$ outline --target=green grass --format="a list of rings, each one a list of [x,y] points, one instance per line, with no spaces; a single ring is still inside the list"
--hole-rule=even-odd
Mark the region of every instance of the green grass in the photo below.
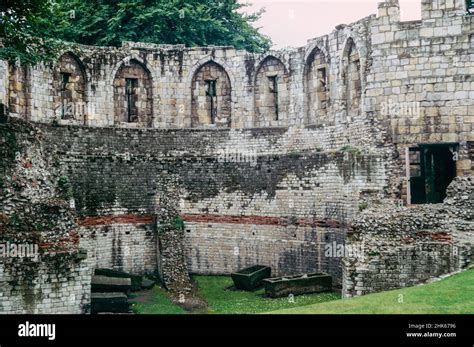
[[[474,314],[474,270],[469,270],[430,284],[378,293],[347,299],[331,302],[283,310],[279,310],[271,313],[286,314],[470,314]]]
[[[160,287],[156,286],[151,290],[151,293],[147,293],[145,297],[141,297],[141,302],[137,302],[136,299],[132,299],[132,308],[135,313],[140,314],[182,314],[187,312],[180,307],[176,305],[169,299],[165,290]]]
[[[198,285],[201,294],[206,300],[208,304],[208,312],[220,314],[249,314],[260,313],[275,310],[324,302],[339,299],[341,295],[334,293],[325,293],[295,296],[292,301],[288,298],[269,299],[264,297],[264,289],[260,289],[254,292],[250,292],[227,289],[232,286],[233,282],[231,278],[226,276],[194,276],[193,279]]]
[[[226,276],[194,276],[193,280],[198,284],[200,296],[208,302],[207,312],[198,313],[239,314],[273,313],[280,314],[424,314],[439,314],[474,313],[474,270],[470,270],[430,284],[367,295],[355,298],[338,300],[341,295],[334,293],[325,293],[295,296],[292,301],[288,298],[270,299],[263,296],[265,290],[261,289],[254,292],[229,290],[233,283],[231,278]],[[151,292],[142,292],[133,305],[133,310],[139,314],[182,314],[187,312],[171,302],[166,291],[156,286]]]

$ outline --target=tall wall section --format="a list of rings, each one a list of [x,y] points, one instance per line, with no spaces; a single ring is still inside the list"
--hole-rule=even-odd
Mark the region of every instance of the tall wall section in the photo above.
[[[213,274],[226,274],[245,266],[260,263],[271,265],[277,275],[321,270],[328,271],[341,281],[340,259],[330,259],[324,257],[324,244],[334,241],[343,244],[352,219],[358,209],[359,199],[383,193],[386,180],[384,161],[380,154],[341,151],[319,152],[316,130],[259,129],[255,130],[237,130],[221,129],[209,130],[109,129],[74,126],[65,127],[38,125],[44,135],[46,153],[54,153],[61,158],[59,164],[62,174],[71,180],[76,208],[79,218],[81,246],[88,249],[90,266],[113,267],[135,272],[153,272],[156,268],[156,238],[153,215],[160,207],[159,192],[170,188],[161,186],[161,182],[174,178],[180,200],[175,202],[185,223],[185,238],[189,270],[194,273]]]
[[[32,314],[69,313],[79,314],[89,311],[91,279],[90,269],[84,259],[84,254],[79,249],[79,234],[74,211],[70,204],[69,187],[66,182],[59,179],[53,164],[55,157],[44,155],[40,132],[33,126],[21,120],[13,119],[11,123],[0,123],[0,153],[2,159],[0,163],[0,313]]]

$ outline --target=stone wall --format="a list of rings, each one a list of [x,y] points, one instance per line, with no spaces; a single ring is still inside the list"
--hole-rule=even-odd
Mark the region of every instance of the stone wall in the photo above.
[[[37,129],[24,121],[12,119],[12,122],[0,123],[0,298],[0,313],[80,313],[87,312],[90,299],[90,269],[84,261],[84,255],[79,248],[79,238],[74,210],[70,203],[70,186],[67,179],[59,175],[54,166],[54,156],[47,156],[43,153],[41,134]]]
[[[312,134],[319,130],[296,131],[276,128],[256,130],[213,130],[107,129],[73,126],[38,125],[45,137],[44,152],[58,155],[60,172],[72,181],[76,211],[79,215],[81,246],[88,249],[90,261],[107,266],[142,273],[151,272],[155,266],[156,240],[152,226],[155,210],[159,204],[157,196],[168,188],[161,185],[162,177],[175,178],[176,188],[180,191],[179,200],[175,202],[185,223],[185,238],[188,263],[190,272],[220,274],[233,272],[240,267],[261,262],[272,266],[276,274],[285,274],[322,269],[330,271],[340,280],[340,260],[326,260],[321,252],[324,241],[333,239],[343,243],[345,233],[358,210],[360,201],[366,196],[382,194],[387,177],[382,153],[349,151],[319,152],[313,150],[317,137]]]
[[[59,255],[45,256],[34,261],[14,259],[0,262],[0,314],[80,314],[89,312],[90,306],[91,276],[90,269],[82,264],[82,257]]]
[[[368,74],[365,95],[365,111],[379,119],[388,131],[390,139],[396,146],[395,150],[399,155],[398,166],[403,167],[405,160],[405,147],[416,148],[419,144],[450,143],[457,143],[459,156],[456,166],[457,175],[472,175],[472,157],[468,152],[469,143],[473,141],[474,131],[474,83],[471,78],[474,71],[473,33],[474,17],[466,14],[465,1],[432,0],[434,1],[422,1],[422,21],[400,22],[399,17],[400,13],[397,1],[388,1],[379,5],[379,15],[371,23],[371,41],[372,45],[370,74]],[[403,196],[406,191],[406,181],[399,179],[403,184]]]
[[[246,128],[276,126],[321,126],[321,141],[325,142],[330,136],[333,150],[346,145],[371,148],[381,146],[392,152],[391,185],[397,187],[399,198],[406,196],[406,181],[403,171],[405,147],[415,148],[421,143],[455,143],[458,147],[457,175],[472,174],[473,161],[469,149],[473,141],[473,89],[472,72],[473,16],[466,15],[465,2],[435,0],[422,2],[422,21],[400,22],[398,1],[392,0],[380,3],[378,13],[347,25],[338,25],[332,33],[308,41],[307,46],[257,55],[227,47],[209,47],[187,48],[182,46],[158,45],[126,42],[119,48],[77,46],[54,63],[40,64],[33,67],[10,65],[10,86],[1,97],[7,101],[11,114],[41,122],[74,123],[96,126],[172,128],[216,127]],[[59,76],[68,70],[66,60],[76,67],[71,76],[85,82],[84,93],[77,93],[73,98],[73,117],[58,120],[56,96],[60,87]],[[128,108],[123,71],[135,68],[134,78],[137,84],[134,89],[132,111],[147,115],[127,118]],[[206,95],[211,81],[215,83],[215,96]],[[84,114],[83,99],[87,104]]]
[[[343,294],[348,297],[415,285],[446,274],[461,270],[471,265],[474,258],[474,230],[472,202],[474,195],[474,182],[472,177],[458,177],[448,188],[448,196],[444,204],[394,208],[380,204],[361,213],[353,223],[353,231],[348,238],[348,244],[364,246],[364,256],[349,256],[344,259]]]
[[[157,270],[156,237],[156,233],[150,218],[140,219],[135,216],[131,216],[122,221],[112,218],[105,218],[101,221],[96,219],[90,220],[86,218],[79,220],[80,247],[87,250],[87,263],[90,269],[101,268],[107,268],[124,271],[136,274],[152,274]]]
[[[32,67],[0,62],[0,99],[5,101],[12,116],[32,120],[41,133],[42,153],[60,177],[70,180],[81,245],[87,249],[89,267],[111,267],[144,274],[160,267],[155,226],[156,209],[160,206],[161,177],[172,178],[173,187],[180,191],[177,205],[185,223],[184,238],[190,272],[220,274],[257,263],[272,266],[276,275],[321,270],[334,274],[336,284],[343,280],[345,294],[352,295],[413,284],[459,268],[463,255],[452,256],[445,229],[455,219],[458,232],[448,232],[450,239],[462,234],[467,245],[473,225],[455,218],[454,210],[443,216],[444,205],[424,206],[401,211],[395,208],[394,200],[408,200],[404,150],[424,144],[452,144],[456,146],[456,175],[468,177],[474,173],[474,125],[473,36],[474,16],[466,15],[465,1],[422,1],[422,21],[400,22],[398,1],[391,0],[380,3],[378,13],[347,25],[338,25],[332,33],[308,41],[307,46],[255,55],[229,47],[187,47],[126,42],[119,48],[76,46],[52,63],[42,63]],[[320,251],[328,243],[344,244],[348,234],[351,242],[365,241],[371,250],[368,263],[347,257],[343,265],[340,257],[327,256]],[[440,213],[447,223],[405,230],[397,221],[418,222],[418,215],[431,216]],[[58,99],[73,103],[71,118],[58,115]],[[351,224],[366,205],[370,223]],[[381,214],[373,211],[372,206],[383,204],[388,209]],[[455,191],[446,204],[462,197],[462,190]],[[65,73],[70,75],[59,98]],[[407,233],[415,241],[406,244]]]
[[[83,67],[78,59],[70,53],[66,53],[61,58],[59,63],[53,72],[53,93],[54,114],[58,119],[62,119],[75,121],[79,124],[84,124],[87,106],[86,93],[86,75]]]

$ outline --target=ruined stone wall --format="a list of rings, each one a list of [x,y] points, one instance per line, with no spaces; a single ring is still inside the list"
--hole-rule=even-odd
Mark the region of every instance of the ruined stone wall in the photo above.
[[[85,116],[87,104],[86,93],[87,95],[86,84],[86,76],[84,68],[78,59],[68,52],[62,56],[53,73],[53,81],[52,81],[54,112],[55,116],[59,119],[70,120],[81,124],[85,124]]]
[[[55,157],[46,155],[43,151],[41,135],[34,127],[22,120],[11,119],[6,123],[0,123],[0,313],[82,313],[87,312],[90,299],[90,269],[84,261],[84,255],[79,248],[79,236],[73,206],[70,205],[70,187],[67,179],[58,175],[54,165]]]
[[[459,155],[456,167],[458,175],[472,174],[473,120],[472,46],[473,16],[466,15],[464,1],[449,2],[438,0],[422,2],[423,20],[400,23],[398,1],[391,0],[380,4],[378,13],[347,25],[340,25],[330,34],[310,40],[305,47],[270,52],[259,55],[224,47],[187,48],[180,46],[126,43],[119,48],[77,46],[56,63],[39,64],[33,67],[10,66],[10,86],[7,99],[12,114],[47,123],[54,121],[99,126],[167,128],[214,127],[248,128],[274,126],[295,126],[320,127],[321,136],[332,137],[331,150],[347,145],[365,148],[383,147],[392,153],[390,186],[399,199],[406,195],[407,182],[403,176],[404,149],[423,143],[456,143]],[[79,67],[71,77],[85,80],[84,96],[73,98],[80,105],[84,97],[88,107],[74,107],[72,119],[58,119],[56,97],[60,84],[58,71],[65,70],[64,57]],[[127,107],[124,97],[126,90],[122,74],[125,69],[139,69],[134,106],[143,108],[145,121],[133,116],[132,122],[124,121]],[[216,81],[216,96],[208,96],[208,81]]]
[[[150,72],[136,61],[132,60],[126,64],[122,65],[116,75],[114,81],[114,106],[115,124],[128,123],[132,123],[142,127],[150,127],[152,124],[152,106],[153,102],[151,78]]]
[[[361,205],[387,203],[393,209],[393,199],[405,198],[407,189],[404,149],[426,143],[454,143],[457,147],[456,175],[472,175],[474,166],[473,109],[473,16],[466,16],[465,1],[422,1],[422,21],[400,22],[398,1],[392,0],[379,4],[379,13],[348,25],[339,25],[330,34],[310,40],[305,47],[270,52],[259,55],[224,47],[188,47],[125,42],[120,48],[76,46],[73,52],[65,52],[70,64],[79,67],[69,71],[75,81],[85,80],[84,97],[88,105],[84,115],[75,107],[72,119],[62,119],[57,114],[58,77],[68,69],[63,60],[29,67],[10,65],[6,74],[0,74],[0,97],[7,102],[11,115],[43,123],[45,153],[55,153],[61,173],[72,181],[82,243],[88,250],[90,266],[105,266],[145,273],[155,267],[156,239],[152,226],[159,190],[158,175],[174,177],[182,192],[179,206],[186,224],[185,237],[190,271],[201,273],[228,273],[242,266],[266,261],[278,273],[317,270],[329,271],[340,281],[342,268],[339,260],[321,258],[321,239],[344,240]],[[430,248],[423,249],[424,235],[415,244],[415,252],[407,247],[403,264],[386,252],[388,258],[370,266],[381,271],[364,281],[363,289],[354,281],[346,283],[346,292],[356,294],[390,287],[406,275],[405,285],[454,269],[455,260],[446,251],[446,243],[438,246],[443,255],[440,268],[430,268]],[[126,87],[124,70],[138,80],[135,99],[137,118],[124,123]],[[391,263],[415,269],[401,273],[397,265],[392,277],[383,278]],[[377,245],[378,236],[366,227],[367,243]],[[389,236],[388,244],[399,246],[400,238]],[[429,214],[439,209],[429,206],[422,209]],[[437,236],[439,231],[430,227],[427,234]],[[357,271],[347,262],[347,274]],[[210,88],[210,81],[216,81],[215,94]],[[6,71],[6,64],[1,62],[0,71]],[[72,97],[79,104],[84,99]]]
[[[474,16],[466,15],[465,1],[458,0],[454,1],[435,0],[422,2],[422,21],[400,22],[398,4],[393,1],[382,4],[379,8],[379,16],[371,22],[372,53],[370,73],[367,77],[365,108],[367,112],[372,113],[386,124],[391,140],[397,144],[397,149],[400,154],[400,164],[405,160],[404,147],[415,147],[421,143],[459,143],[459,159],[456,166],[458,175],[472,174],[473,158],[468,152],[469,143],[474,140],[474,82],[472,78],[474,71],[474,34]]]
[[[0,287],[1,291],[0,302],[0,314],[81,314],[89,312],[90,304],[91,275],[90,269],[82,264],[82,259],[61,255],[55,255],[40,258],[34,261],[18,259],[11,259],[0,262]]]
[[[79,221],[82,246],[88,249],[90,259],[95,259],[97,264],[143,273],[152,271],[155,266],[156,240],[152,228],[154,210],[160,205],[156,195],[164,189],[159,183],[163,175],[176,178],[180,199],[175,202],[185,223],[185,236],[188,264],[190,272],[220,274],[232,272],[243,266],[261,262],[272,266],[277,275],[308,271],[326,270],[341,278],[340,259],[325,259],[321,251],[323,242],[334,240],[343,243],[345,234],[364,196],[383,194],[386,178],[383,155],[375,153],[327,152],[307,151],[315,146],[316,130],[299,131],[279,129],[245,130],[212,130],[104,129],[86,127],[37,125],[44,132],[46,150],[59,156],[62,175],[69,177],[74,187],[74,198]]]
[[[348,25],[340,25],[330,34],[310,40],[305,47],[256,55],[226,47],[187,48],[180,46],[126,43],[119,48],[77,46],[73,52],[64,52],[67,59],[76,61],[83,71],[76,73],[86,81],[85,92],[88,107],[86,117],[77,109],[75,120],[93,126],[175,127],[228,126],[235,128],[247,128],[259,126],[286,126],[305,125],[336,126],[337,134],[353,145],[359,143],[363,132],[387,133],[387,141],[397,144],[400,154],[404,147],[419,143],[450,142],[459,143],[461,158],[457,166],[460,174],[472,172],[472,160],[467,154],[468,145],[472,142],[472,64],[473,16],[466,15],[465,2],[461,0],[452,1],[436,0],[422,2],[423,20],[400,23],[398,1],[391,0],[380,4],[379,13]],[[10,66],[12,81],[10,91],[9,106],[13,115],[21,115],[35,121],[51,122],[57,107],[54,96],[58,93],[58,72],[65,61],[60,59],[57,64],[49,63],[26,68]],[[141,103],[148,118],[145,122],[122,122],[126,106],[111,95],[124,95],[122,70],[131,66],[143,70],[138,79],[137,105]],[[217,92],[222,93],[215,101],[216,117],[227,121],[212,124],[209,120],[211,112],[203,81],[196,91],[196,79],[217,80]],[[211,65],[220,72],[221,77],[200,75]],[[271,76],[277,77],[278,97],[269,83]],[[277,105],[281,117],[277,120],[275,109]],[[375,145],[371,138],[364,146]],[[80,103],[83,98],[78,96],[76,101]]]
[[[87,258],[88,267],[92,269],[101,268],[107,268],[114,269],[136,274],[152,274],[157,270],[156,237],[156,232],[149,218],[141,218],[134,216],[130,216],[127,218],[105,218],[101,220],[94,218],[90,220],[83,218],[78,221],[80,226],[79,232],[80,238],[80,247],[88,251]]]
[[[341,62],[348,50],[346,41],[352,36],[354,50],[359,58],[360,65],[354,73],[360,75],[360,88],[363,90],[370,44],[369,26],[373,16],[347,26],[340,26],[331,34],[312,40],[306,47],[269,52],[265,54],[253,54],[228,47],[187,48],[180,46],[128,43],[119,48],[77,46],[73,51],[67,51],[55,62],[24,68],[28,85],[24,95],[17,97],[30,106],[22,113],[14,107],[21,100],[13,100],[9,105],[13,116],[29,117],[32,121],[86,124],[91,126],[150,127],[161,128],[175,127],[179,128],[225,126],[236,128],[246,128],[266,126],[299,126],[311,124],[323,124],[327,125],[344,124],[345,130],[355,129],[365,120],[362,109],[354,110],[357,115],[350,124],[342,116],[345,108],[343,91],[345,82],[341,69]],[[123,70],[135,68],[142,71],[135,76],[139,85],[136,96],[138,104],[143,103],[144,110],[151,118],[146,122],[123,122],[123,115],[128,106],[117,99],[118,95],[124,96],[125,90]],[[320,56],[316,58],[315,73],[321,72],[320,61],[325,67],[327,97],[322,102],[327,113],[324,121],[318,117],[308,117],[311,95],[317,94],[321,88],[320,83],[305,83],[303,76],[308,71],[307,66],[317,50]],[[85,116],[78,107],[72,120],[57,115],[57,97],[60,93],[63,73],[70,73],[72,82],[67,86],[66,94],[76,88],[73,81],[85,81],[85,87],[71,99],[76,103],[88,102]],[[205,82],[211,80],[216,81],[216,96],[215,104],[217,123],[209,121],[211,112]]]
[[[344,259],[343,294],[348,297],[416,285],[440,276],[464,269],[471,265],[474,258],[474,228],[472,203],[474,196],[474,182],[472,176],[456,178],[450,185],[447,198],[443,204],[393,208],[382,203],[361,213],[353,223],[353,231],[348,238],[348,245],[356,245],[363,246],[363,256],[349,256]]]

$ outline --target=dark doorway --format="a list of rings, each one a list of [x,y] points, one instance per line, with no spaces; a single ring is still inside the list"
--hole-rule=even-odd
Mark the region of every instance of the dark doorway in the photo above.
[[[457,144],[423,144],[416,148],[410,149],[410,175],[411,201],[413,204],[434,203],[441,203],[446,197],[446,190],[456,175],[456,168]]]

